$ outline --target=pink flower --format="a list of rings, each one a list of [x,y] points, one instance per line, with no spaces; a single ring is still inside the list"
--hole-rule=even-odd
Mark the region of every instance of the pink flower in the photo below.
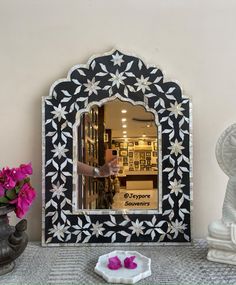
[[[13,189],[11,188],[15,187],[16,183],[13,176],[12,171],[12,170],[7,167],[5,168],[3,168],[0,172],[0,181],[3,188],[8,190],[9,189]]]
[[[125,268],[130,269],[135,269],[137,266],[138,265],[134,262],[132,261],[137,257],[133,256],[132,256],[125,258],[124,263]]]
[[[22,218],[26,213],[29,209],[29,207],[32,203],[36,195],[36,193],[34,189],[27,183],[25,183],[20,190],[17,198],[11,201],[8,202],[11,204],[15,204],[16,206],[15,212],[17,217],[20,218]]]
[[[14,177],[15,181],[19,181],[25,179],[27,176],[32,174],[32,167],[31,163],[27,164],[21,164],[19,168],[13,168],[12,171],[12,176]]]
[[[31,163],[27,163],[29,164],[21,164],[20,167],[21,172],[26,175],[31,175],[33,173],[32,168],[32,167]]]
[[[116,270],[122,267],[122,265],[120,259],[119,260],[118,256],[114,256],[116,257],[112,257],[107,260],[109,261],[107,267],[112,270]]]
[[[16,180],[17,182],[24,179],[25,178],[25,174],[22,173],[20,168],[13,168],[12,171],[12,176],[15,182]]]

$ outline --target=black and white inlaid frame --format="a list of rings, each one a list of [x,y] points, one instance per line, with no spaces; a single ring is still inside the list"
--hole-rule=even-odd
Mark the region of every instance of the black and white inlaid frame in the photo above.
[[[94,56],[84,65],[76,65],[70,70],[66,79],[56,81],[51,87],[49,96],[42,98],[42,176],[43,199],[42,222],[42,245],[49,246],[79,245],[133,243],[155,244],[166,243],[182,243],[191,241],[190,215],[192,204],[192,138],[191,103],[190,99],[182,95],[182,90],[176,82],[164,82],[163,74],[161,70],[155,66],[148,66],[138,57],[126,54],[117,50],[113,50],[100,56]],[[80,114],[87,112],[92,105],[101,105],[105,102],[116,99],[143,106],[155,115],[159,138],[159,187],[161,195],[159,209],[155,210],[135,211],[123,210],[118,212],[109,210],[97,211],[76,211],[75,197],[77,165],[77,139],[75,130],[79,122]]]

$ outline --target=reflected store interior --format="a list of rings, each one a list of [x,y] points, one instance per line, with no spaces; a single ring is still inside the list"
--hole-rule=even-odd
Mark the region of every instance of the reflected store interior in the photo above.
[[[104,178],[99,178],[87,177],[80,175],[78,177],[78,209],[112,209],[116,210],[121,209],[158,209],[159,202],[158,177],[158,131],[153,113],[149,112],[141,105],[136,105],[116,99],[116,100],[107,102],[100,107],[94,105],[88,113],[83,114],[78,127],[78,160],[92,166],[102,166],[106,161],[106,156],[108,152],[116,154],[120,169],[118,175]]]

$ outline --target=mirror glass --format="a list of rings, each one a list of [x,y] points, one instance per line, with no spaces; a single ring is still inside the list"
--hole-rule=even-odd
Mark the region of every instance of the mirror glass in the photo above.
[[[159,202],[158,177],[158,130],[153,113],[147,111],[142,105],[136,105],[116,99],[108,102],[101,106],[93,105],[88,113],[81,114],[80,122],[77,129],[78,147],[77,151],[78,155],[78,160],[87,164],[94,166],[101,166],[112,157],[117,155],[120,170],[118,175],[105,178],[95,178],[78,175],[78,191],[77,200],[78,209],[112,209],[116,210],[123,209],[158,209]]]

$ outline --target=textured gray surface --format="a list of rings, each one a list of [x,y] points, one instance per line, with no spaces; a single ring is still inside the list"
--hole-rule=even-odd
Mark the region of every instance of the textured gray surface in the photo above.
[[[135,250],[152,259],[152,275],[149,277],[138,282],[138,284],[236,284],[236,266],[210,262],[206,260],[207,250],[207,243],[203,240],[195,240],[192,246],[144,246],[136,246],[124,247],[120,246],[98,247],[71,247],[43,248],[37,243],[29,243],[24,253],[18,258],[14,271],[6,275],[0,277],[0,284],[96,284],[107,284],[103,279],[94,272],[94,267],[99,256],[118,249],[125,250]]]

